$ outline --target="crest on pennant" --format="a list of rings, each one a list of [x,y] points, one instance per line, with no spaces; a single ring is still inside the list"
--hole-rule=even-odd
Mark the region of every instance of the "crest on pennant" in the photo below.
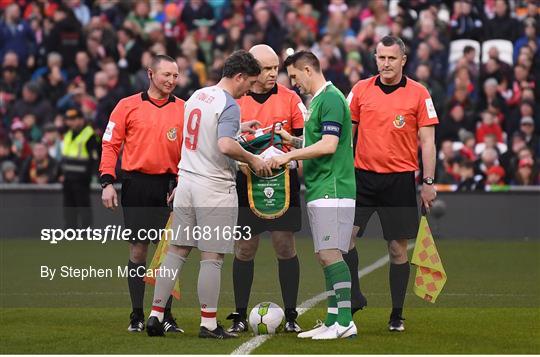
[[[267,198],[271,198],[274,194],[274,189],[270,187],[266,187],[263,192],[264,192],[264,193]]]

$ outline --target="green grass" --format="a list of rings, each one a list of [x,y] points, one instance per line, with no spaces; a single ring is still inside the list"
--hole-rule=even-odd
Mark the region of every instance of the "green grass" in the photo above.
[[[436,304],[429,304],[416,297],[409,286],[405,312],[407,331],[403,334],[391,334],[386,331],[390,302],[388,287],[388,267],[383,267],[361,279],[361,285],[369,301],[369,307],[354,317],[360,332],[358,338],[338,341],[306,341],[284,334],[273,337],[253,352],[262,354],[465,353],[540,353],[540,335],[538,323],[540,317],[540,242],[442,240],[437,242],[448,276],[448,282]],[[44,280],[39,277],[39,265],[63,265],[113,267],[127,262],[127,244],[68,243],[52,246],[43,242],[0,240],[0,353],[117,353],[206,354],[229,353],[252,336],[248,333],[238,340],[208,341],[197,339],[198,315],[196,289],[198,254],[192,254],[182,274],[183,300],[174,304],[173,311],[186,334],[150,339],[144,334],[128,334],[129,297],[125,279],[90,279],[85,281],[66,279]],[[277,265],[268,241],[263,239],[256,261],[256,272],[250,305],[267,300],[282,304],[277,275]],[[313,258],[311,239],[297,239],[297,248],[301,262],[300,302],[321,292],[323,285],[322,272]],[[223,322],[234,305],[232,289],[231,256],[224,265],[218,318]],[[366,266],[385,254],[385,244],[382,240],[365,239],[358,241],[361,267]],[[324,316],[323,303],[300,317],[300,324],[305,328],[311,327],[315,320]],[[153,289],[147,289],[146,302],[148,307]]]

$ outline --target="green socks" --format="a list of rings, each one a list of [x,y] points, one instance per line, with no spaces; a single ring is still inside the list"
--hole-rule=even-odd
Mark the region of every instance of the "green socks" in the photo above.
[[[351,278],[349,269],[346,263],[342,260],[323,268],[326,282],[326,289],[328,293],[328,311],[325,323],[326,326],[330,326],[337,321],[342,326],[348,326],[352,320],[351,305]]]

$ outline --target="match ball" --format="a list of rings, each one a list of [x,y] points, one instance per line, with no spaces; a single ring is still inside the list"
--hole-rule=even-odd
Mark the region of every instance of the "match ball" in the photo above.
[[[276,333],[281,325],[284,318],[284,310],[278,305],[271,302],[261,302],[252,309],[249,315],[249,324],[255,335],[274,334]]]

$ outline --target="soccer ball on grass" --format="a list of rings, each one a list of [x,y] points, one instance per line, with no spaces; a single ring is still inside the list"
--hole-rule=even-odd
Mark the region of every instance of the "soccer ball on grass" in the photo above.
[[[274,334],[278,331],[284,318],[284,312],[279,305],[271,302],[261,302],[252,309],[249,315],[249,324],[255,335]]]

